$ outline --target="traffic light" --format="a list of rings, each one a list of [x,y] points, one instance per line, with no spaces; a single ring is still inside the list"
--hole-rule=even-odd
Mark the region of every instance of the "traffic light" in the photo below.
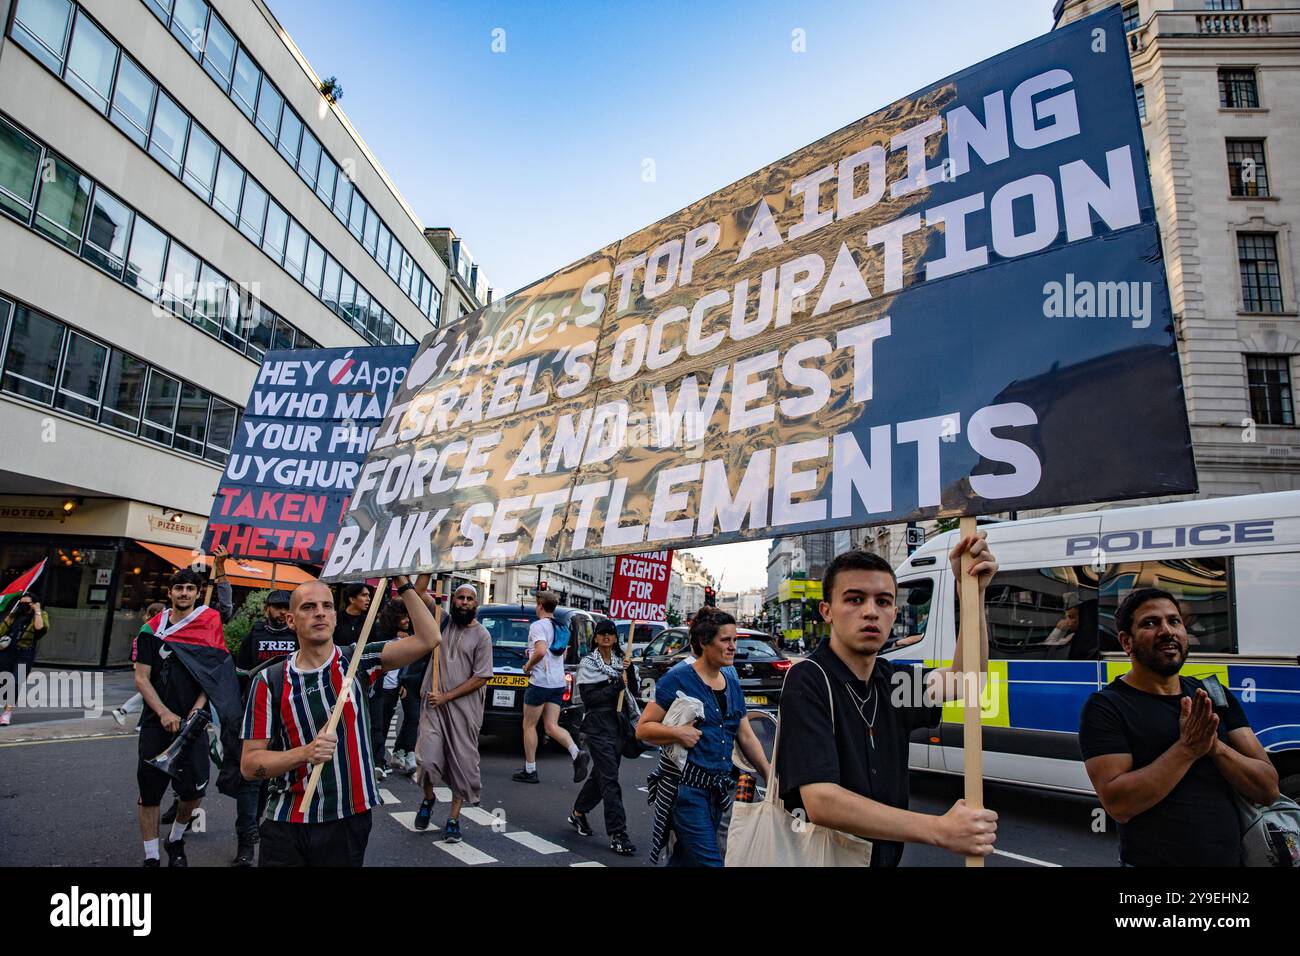
[[[712,587],[705,587],[704,592],[704,605],[710,607],[716,607],[716,593]]]

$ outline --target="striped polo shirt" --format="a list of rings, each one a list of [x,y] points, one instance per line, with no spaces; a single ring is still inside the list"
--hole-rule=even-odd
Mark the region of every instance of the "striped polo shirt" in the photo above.
[[[309,810],[303,811],[302,796],[312,767],[306,763],[271,782],[265,818],[288,823],[336,821],[368,810],[381,802],[374,781],[374,759],[371,750],[367,693],[372,682],[381,672],[381,653],[386,641],[366,644],[358,673],[336,730],[338,741],[334,756],[324,767]],[[296,653],[286,658],[283,692],[279,701],[273,701],[266,670],[259,673],[250,690],[242,732],[243,739],[271,739],[271,750],[293,750],[311,741],[327,726],[330,714],[340,694],[354,647],[336,648],[330,660],[320,667],[306,671],[295,666]],[[272,707],[278,709],[278,721],[273,721]]]

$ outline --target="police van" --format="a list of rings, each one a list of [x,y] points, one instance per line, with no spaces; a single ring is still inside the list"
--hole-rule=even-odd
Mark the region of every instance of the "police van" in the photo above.
[[[1278,769],[1282,792],[1300,799],[1300,491],[1143,506],[981,525],[1000,565],[986,595],[990,645],[989,676],[982,696],[983,766],[986,779],[1092,794],[1076,735],[1087,696],[1131,668],[1116,634],[1115,611],[1131,590],[1154,585],[1176,595],[1189,635],[1189,655],[1181,673],[1193,677],[1214,675],[1240,699],[1251,726]],[[955,529],[932,538],[897,569],[899,613],[883,653],[896,663],[947,666],[956,647],[957,585],[946,557],[958,538]],[[963,767],[961,707],[948,704],[940,728],[918,731],[910,741],[911,768],[959,774]]]

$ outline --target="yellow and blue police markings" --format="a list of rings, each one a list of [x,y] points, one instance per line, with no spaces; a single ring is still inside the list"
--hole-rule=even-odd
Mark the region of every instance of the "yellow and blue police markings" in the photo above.
[[[980,700],[982,724],[986,726],[1077,733],[1083,706],[1091,694],[1131,669],[1130,661],[1029,661],[991,660]],[[1183,665],[1182,675],[1199,678],[1214,676],[1240,700],[1248,720],[1265,749],[1272,752],[1300,749],[1300,665],[1245,664],[1192,661]],[[958,724],[963,720],[963,706],[958,700],[943,705],[943,721]],[[951,660],[897,661],[899,668],[921,664],[926,669],[950,666]]]

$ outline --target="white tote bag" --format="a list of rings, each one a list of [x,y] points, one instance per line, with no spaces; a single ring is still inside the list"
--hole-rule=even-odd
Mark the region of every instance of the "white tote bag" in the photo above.
[[[732,805],[731,822],[727,835],[725,863],[726,867],[865,867],[870,865],[871,843],[861,838],[812,824],[804,817],[787,812],[779,797],[780,788],[776,772],[777,751],[780,743],[780,730],[778,726],[770,765],[772,769],[764,801],[752,803],[736,802]],[[832,729],[834,733],[833,697],[831,698]],[[832,692],[827,678],[828,699]]]

